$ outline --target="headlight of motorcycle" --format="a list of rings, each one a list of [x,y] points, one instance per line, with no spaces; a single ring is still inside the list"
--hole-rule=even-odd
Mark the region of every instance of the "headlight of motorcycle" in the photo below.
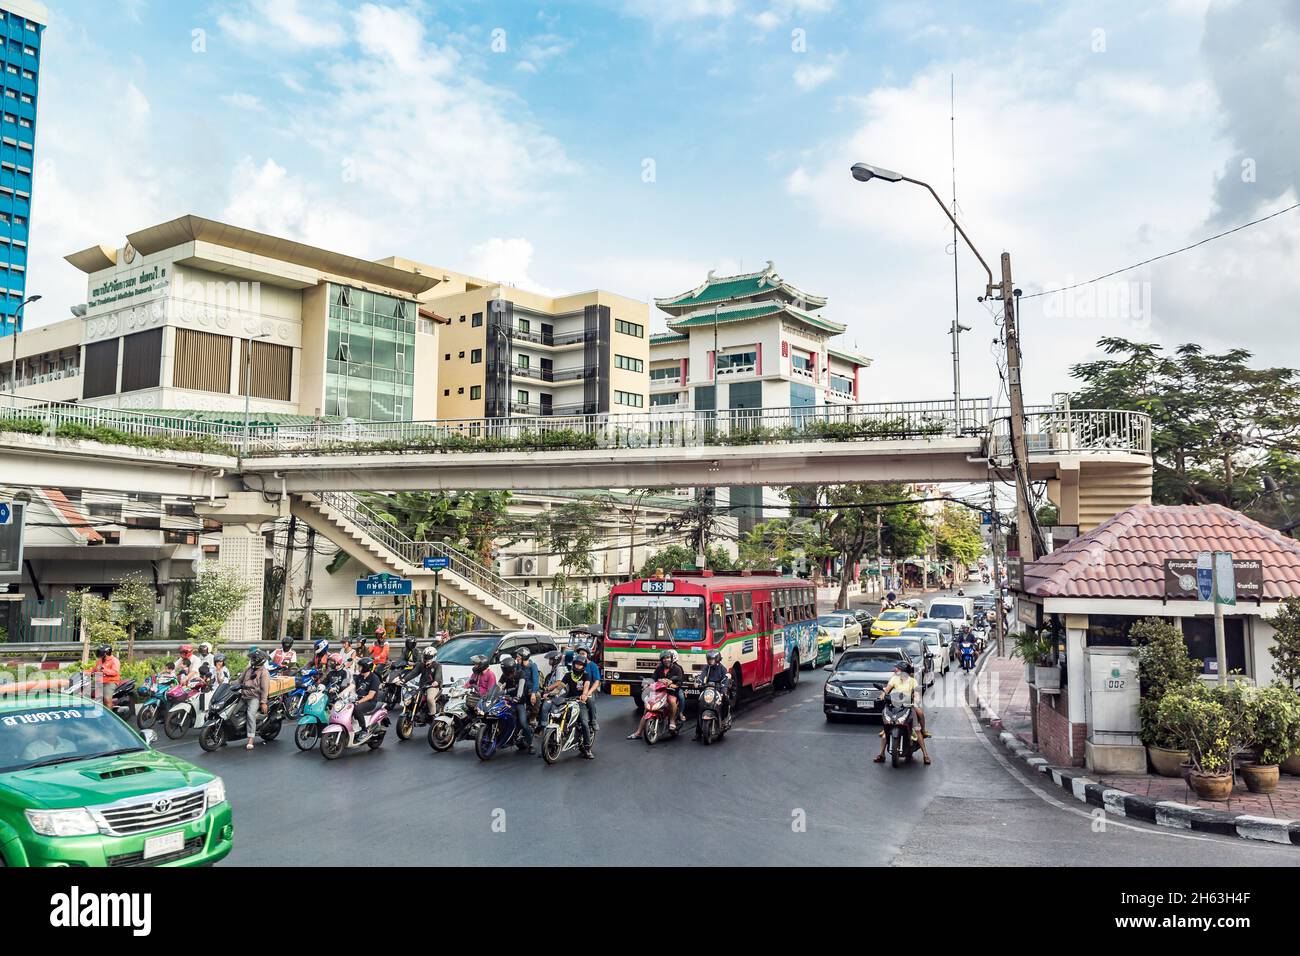
[[[98,832],[98,826],[88,810],[81,808],[53,810],[26,810],[25,814],[30,825],[35,832],[43,836],[58,837],[68,836],[91,835]]]
[[[845,697],[846,695],[842,687],[836,683],[828,682],[826,685],[826,689],[828,693],[837,696]]]
[[[226,801],[226,793],[223,779],[218,777],[207,785],[206,789],[207,805],[209,808],[214,807]]]

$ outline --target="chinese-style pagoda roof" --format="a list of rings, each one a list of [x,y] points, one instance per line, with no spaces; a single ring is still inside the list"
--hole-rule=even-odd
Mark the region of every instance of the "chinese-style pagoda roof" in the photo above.
[[[772,300],[790,303],[802,310],[815,310],[826,306],[827,298],[802,291],[784,281],[776,272],[772,262],[768,261],[763,270],[751,274],[717,277],[710,271],[702,284],[684,293],[655,300],[656,306],[674,316],[686,315],[704,306],[732,302]]]
[[[700,309],[689,314],[668,320],[669,328],[675,332],[695,327],[707,327],[715,323],[720,324],[778,316],[792,322],[803,324],[820,333],[839,334],[845,332],[845,326],[782,302],[776,301],[754,303],[743,302]]]

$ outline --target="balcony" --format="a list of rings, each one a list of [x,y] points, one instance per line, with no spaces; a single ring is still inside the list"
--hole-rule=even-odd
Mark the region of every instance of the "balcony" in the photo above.
[[[511,374],[513,378],[522,378],[542,382],[556,383],[574,381],[580,381],[595,374],[594,369],[580,368],[570,368],[557,370],[531,366],[511,365]]]
[[[596,332],[584,330],[560,333],[525,332],[513,327],[510,331],[511,338],[517,340],[547,347],[564,347],[581,344],[596,338]]]

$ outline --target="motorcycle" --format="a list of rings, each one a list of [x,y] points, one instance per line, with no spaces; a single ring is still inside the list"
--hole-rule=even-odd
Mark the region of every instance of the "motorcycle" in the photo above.
[[[959,659],[962,670],[969,671],[973,668],[976,655],[976,647],[973,638],[969,635],[964,635],[959,646]]]
[[[517,718],[515,699],[503,693],[498,685],[487,699],[481,699],[478,704],[479,725],[475,737],[475,752],[480,760],[487,761],[497,752],[513,743],[520,749],[526,748],[521,732],[521,726]]]
[[[283,694],[286,714],[289,719],[296,720],[302,716],[305,703],[308,696],[316,686],[320,672],[317,668],[308,667],[295,674],[295,686]]]
[[[641,697],[644,709],[645,721],[642,733],[642,738],[648,746],[653,746],[666,732],[673,737],[677,736],[677,731],[671,728],[669,700],[673,692],[671,683],[665,680],[655,680],[651,678],[644,678],[642,684],[642,693]]]
[[[541,750],[544,761],[549,765],[555,764],[566,751],[583,749],[583,734],[581,726],[580,709],[581,705],[575,697],[570,699],[556,701],[550,712],[547,724],[543,730],[541,741]],[[590,731],[590,740],[585,747],[589,750],[593,747],[596,735],[595,731]]]
[[[883,711],[883,724],[888,737],[887,746],[891,761],[891,766],[897,768],[902,761],[911,762],[913,755],[921,748],[913,730],[914,718],[914,709],[911,696],[903,691],[892,691]]]
[[[150,729],[154,726],[161,715],[165,718],[167,691],[177,684],[176,675],[163,672],[150,677],[136,690],[136,695],[142,702],[136,712],[135,717],[138,728],[142,730]]]
[[[412,738],[415,727],[428,725],[432,718],[429,710],[428,695],[419,689],[419,683],[409,671],[397,683],[399,688],[393,707],[398,713],[395,729],[399,740],[404,741]]]
[[[204,752],[214,752],[232,739],[238,739],[248,736],[245,703],[235,683],[227,682],[217,689],[209,706],[207,719],[200,733],[199,743]],[[258,713],[254,731],[264,742],[269,742],[278,736],[286,716],[282,699],[279,695],[268,698],[267,714]]]
[[[129,679],[120,683],[115,690],[111,702],[111,708],[116,714],[124,719],[131,719],[134,708],[134,700],[136,683],[134,679]],[[70,680],[66,692],[89,698],[95,697],[96,675],[91,671],[77,671]]]
[[[328,722],[321,730],[320,748],[323,757],[328,760],[336,759],[349,749],[363,745],[374,751],[381,746],[389,723],[387,711],[381,699],[374,708],[364,719],[364,727],[357,728],[353,718],[356,696],[354,689],[349,687],[333,702]]]
[[[333,696],[325,686],[317,685],[306,695],[301,714],[295,727],[294,742],[300,751],[308,751],[314,748],[319,741],[321,729],[328,724],[333,700]]]
[[[701,687],[698,702],[696,733],[698,739],[708,745],[720,739],[731,728],[733,720],[731,703],[726,689],[719,682],[715,681]]]
[[[447,752],[458,742],[476,736],[480,721],[478,710],[479,696],[462,682],[454,686],[439,697],[440,711],[432,720],[428,734],[428,743],[435,752]]]
[[[168,738],[174,740],[182,739],[191,727],[200,722],[202,697],[209,689],[209,682],[200,676],[189,679],[184,685],[179,684],[169,689],[166,694],[166,716],[164,720],[164,731]]]

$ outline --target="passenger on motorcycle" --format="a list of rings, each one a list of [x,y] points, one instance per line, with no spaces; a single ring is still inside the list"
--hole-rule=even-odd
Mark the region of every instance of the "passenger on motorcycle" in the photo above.
[[[96,683],[100,685],[96,691],[92,690],[92,696],[98,695],[105,707],[111,708],[113,696],[121,680],[120,660],[113,654],[113,649],[109,644],[97,648],[97,661],[92,670]]]
[[[599,728],[594,702],[599,690],[601,678],[600,668],[591,658],[588,650],[584,645],[580,645],[575,652],[575,659],[579,659],[583,662],[585,678],[590,688],[588,695],[587,702],[591,725],[593,732],[598,732]]]
[[[375,709],[381,684],[379,676],[375,671],[374,663],[371,658],[362,658],[357,663],[357,673],[354,681],[356,697],[352,716],[362,731],[366,726],[365,717]]]
[[[892,691],[899,690],[911,696],[916,720],[916,733],[925,764],[930,766],[931,760],[924,741],[930,736],[925,730],[925,720],[920,689],[913,675],[913,667],[909,661],[901,661],[895,666],[894,673],[881,692],[880,699],[887,699]],[[884,762],[888,738],[882,729],[881,734],[881,748],[879,753],[872,762],[880,763]]]
[[[229,670],[225,663],[225,656],[222,652],[214,655],[212,673],[212,686],[213,690],[226,683],[229,683],[231,678]]]
[[[296,653],[294,650],[294,640],[288,636],[281,640],[281,646],[272,654],[272,661],[277,668],[284,668],[296,666],[297,661]]]
[[[508,654],[502,657],[500,663],[502,673],[500,684],[503,693],[514,700],[516,719],[520,726],[520,734],[529,754],[535,753],[532,727],[528,719],[528,705],[531,695],[528,675],[522,667],[518,666],[514,657]]]
[[[199,664],[193,655],[193,647],[189,644],[183,644],[179,649],[179,656],[175,663],[175,675],[178,681],[183,682],[190,676],[197,674]]]
[[[671,685],[668,698],[670,714],[670,729],[674,731],[678,729],[677,717],[679,704],[678,697],[681,693],[681,685],[684,680],[684,671],[675,661],[673,651],[665,649],[660,656],[660,663],[653,675],[654,681],[667,681]],[[648,714],[644,711],[636,730],[626,738],[630,740],[641,738]]]
[[[442,667],[437,660],[437,648],[430,646],[424,650],[421,662],[415,669],[414,674],[419,692],[427,695],[428,712],[431,717],[438,712],[437,700],[441,692],[443,681]]]
[[[418,666],[421,662],[421,656],[418,651],[416,638],[407,636],[404,640],[404,647],[401,659],[401,663],[406,666]]]
[[[496,677],[489,667],[487,657],[483,655],[474,655],[470,660],[472,672],[468,682],[469,688],[480,697],[486,697],[496,685]]]
[[[344,637],[340,653],[343,659],[344,667],[348,670],[350,674],[355,674],[357,657],[357,652],[353,645],[352,637]]]
[[[238,686],[241,698],[245,702],[247,741],[245,750],[253,750],[258,712],[265,715],[268,709],[269,689],[270,685],[269,674],[265,666],[266,660],[265,653],[255,648],[249,651],[248,666],[240,676]]]
[[[203,664],[208,664],[210,668],[214,662],[212,651],[212,647],[210,643],[204,641],[199,643],[197,647],[195,668],[196,672]]]
[[[351,673],[347,670],[343,656],[339,653],[329,654],[327,661],[327,668],[324,680],[324,688],[332,701],[352,684]]]
[[[328,641],[321,639],[314,643],[313,648],[312,667],[323,673],[328,670],[330,654],[330,646]]]
[[[527,680],[527,697],[526,701],[530,717],[536,713],[541,686],[540,673],[536,663],[531,660],[531,649],[524,647],[518,650],[516,655],[518,668]]]

